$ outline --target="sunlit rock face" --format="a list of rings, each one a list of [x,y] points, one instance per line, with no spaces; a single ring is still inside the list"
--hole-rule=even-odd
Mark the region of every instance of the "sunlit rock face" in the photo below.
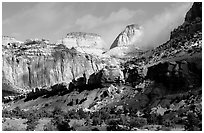
[[[139,43],[142,37],[143,33],[143,28],[135,24],[134,24],[126,26],[126,27],[117,37],[114,41],[110,48],[110,50],[106,52],[106,54],[114,57],[118,57],[121,58],[129,56],[133,52],[131,51],[136,51],[136,53],[139,49],[137,47],[137,43]],[[136,55],[135,55],[133,56],[138,56]]]
[[[63,44],[68,48],[72,48],[72,47],[83,53],[85,53],[97,55],[102,55],[102,54],[104,51],[104,46],[106,46],[105,41],[100,37],[102,36],[93,33],[77,32],[70,32],[72,33],[68,33],[66,37],[59,41],[58,40],[58,44]]]
[[[134,24],[133,24],[131,25],[126,26],[126,29],[125,27],[124,31],[121,32],[114,41],[110,48],[111,49],[115,48],[116,47],[123,47],[127,46],[132,45],[137,42],[141,39],[143,33],[142,29],[143,28],[138,25]]]
[[[92,55],[85,54],[78,52],[75,48],[70,49],[63,45],[47,44],[41,42],[35,43],[37,42],[33,43],[25,44],[20,47],[4,49],[2,55],[2,76],[4,80],[9,82],[10,84],[15,86],[18,88],[30,89],[38,87],[46,86],[50,86],[57,83],[66,82],[70,82],[72,79],[83,76],[84,73],[88,78],[91,74],[100,70],[102,66],[100,61],[97,57],[93,57]]]
[[[19,46],[17,45],[24,43],[22,42],[17,40],[13,37],[7,36],[2,36],[2,46],[7,47],[8,48],[14,46],[12,45]]]

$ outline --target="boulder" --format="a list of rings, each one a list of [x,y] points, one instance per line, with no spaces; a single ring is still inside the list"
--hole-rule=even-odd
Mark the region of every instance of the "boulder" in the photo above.
[[[198,71],[200,70],[200,68],[198,68],[198,63],[196,66],[196,62],[188,62],[184,60],[183,61],[169,62],[170,61],[161,62],[148,68],[148,70],[146,78],[149,79],[153,80],[164,85],[168,88],[170,88],[174,90],[186,89],[192,87],[199,86],[201,82],[200,82],[202,77],[198,75],[200,75]],[[195,71],[196,69],[197,71]]]
[[[108,86],[113,83],[119,83],[124,81],[124,77],[123,73],[119,67],[120,66],[107,66],[101,70],[97,73],[93,73],[89,78],[88,83],[88,85],[97,87],[101,87]]]
[[[146,74],[146,67],[144,66],[140,67],[128,67],[123,70],[125,77],[125,82],[130,83],[133,87],[143,81],[144,78]]]

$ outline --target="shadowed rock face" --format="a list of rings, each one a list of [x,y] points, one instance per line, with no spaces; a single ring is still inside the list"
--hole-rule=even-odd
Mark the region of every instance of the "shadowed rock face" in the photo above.
[[[202,2],[194,2],[193,6],[191,8],[187,13],[185,19],[185,21],[189,21],[187,22],[191,21],[196,20],[194,19],[198,18],[202,19]]]
[[[95,75],[95,73],[91,75],[88,81],[88,84],[92,86],[99,87],[104,87],[110,85],[112,83],[117,83],[122,82],[124,81],[124,77],[123,73],[120,69],[120,68],[114,66],[114,67],[105,68],[101,70],[97,73]]]
[[[176,29],[173,29],[175,30],[171,32],[171,34],[170,38],[172,39],[177,37],[188,36],[192,36],[196,32],[201,31],[202,33],[202,3],[200,2],[194,2],[193,6],[191,8],[186,14],[184,23]]]
[[[67,49],[64,45],[60,45],[56,46],[47,44],[45,49],[49,51],[43,51],[42,44],[30,44],[29,46],[25,46],[20,48],[13,49],[9,49],[4,51],[2,60],[3,62],[3,68],[2,70],[3,78],[10,82],[13,85],[20,88],[29,89],[44,86],[50,86],[57,83],[66,82],[70,82],[73,78],[81,77],[84,73],[88,77],[93,73],[101,69],[101,64],[99,59],[89,55],[82,54],[78,52],[74,49]]]
[[[201,77],[202,69],[200,66],[201,64],[195,61],[191,62],[188,62],[184,60],[183,61],[169,62],[168,61],[166,62],[160,63],[151,67],[148,68],[148,70],[146,78],[148,78],[152,80],[154,80],[159,83],[163,83],[165,86],[173,91],[180,89],[180,90],[184,88],[186,89],[196,87],[201,85],[202,75]]]

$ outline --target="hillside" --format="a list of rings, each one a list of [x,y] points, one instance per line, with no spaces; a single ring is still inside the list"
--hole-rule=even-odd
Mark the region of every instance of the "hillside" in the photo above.
[[[112,45],[110,51],[99,55],[87,52],[88,50],[95,51],[94,49],[103,50],[102,46],[103,40],[99,35],[91,33],[82,33],[76,32],[70,33],[58,44],[51,44],[44,40],[33,40],[16,45],[16,40],[12,41],[7,47],[8,41],[4,45],[2,54],[3,62],[2,68],[3,86],[3,115],[2,124],[3,130],[36,131],[140,131],[202,131],[202,16],[202,3],[194,3],[192,7],[187,13],[183,24],[172,31],[168,41],[153,49],[146,51],[139,50],[122,59],[114,54],[125,54],[123,50],[134,44],[139,39],[140,31],[137,25],[129,25],[118,36]]]

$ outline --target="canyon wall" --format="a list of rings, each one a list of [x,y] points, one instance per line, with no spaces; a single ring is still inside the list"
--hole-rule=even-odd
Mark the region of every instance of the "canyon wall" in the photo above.
[[[75,78],[82,77],[84,73],[88,78],[92,73],[96,72],[102,68],[102,63],[98,58],[88,54],[84,54],[79,52],[74,48],[70,49],[61,44],[62,45],[56,45],[46,44],[42,42],[38,43],[34,42],[35,43],[25,44],[20,47],[13,48],[3,49],[2,58],[2,73],[3,81],[11,84],[17,87],[17,88],[30,89],[37,87],[48,86],[53,85],[57,83],[64,82],[69,82]],[[7,88],[2,88],[5,89]]]

